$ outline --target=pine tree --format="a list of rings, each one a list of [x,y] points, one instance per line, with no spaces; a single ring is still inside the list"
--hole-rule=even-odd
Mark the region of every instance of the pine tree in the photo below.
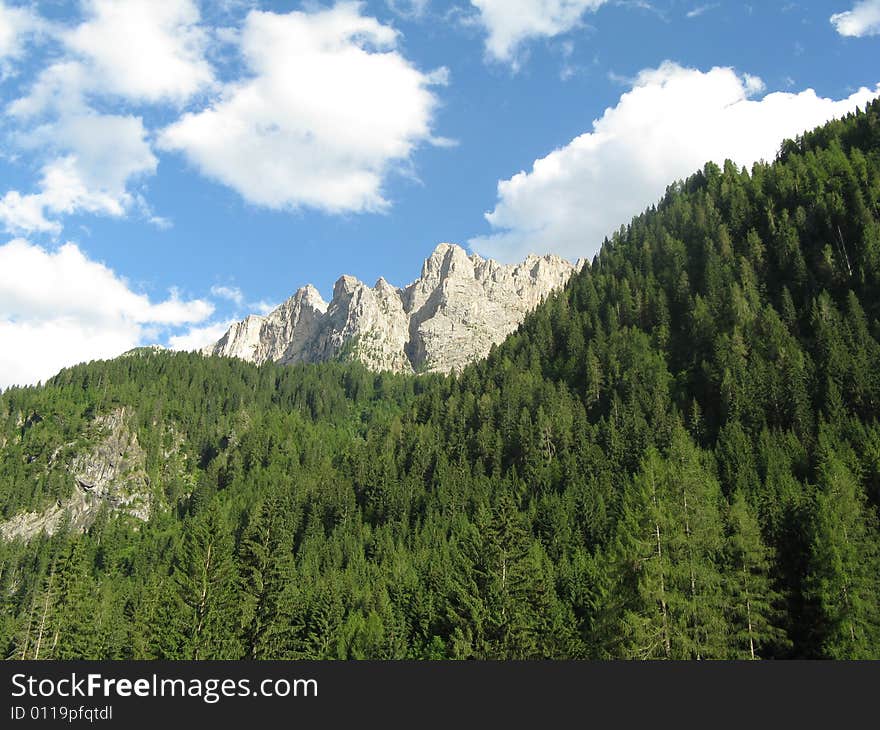
[[[721,552],[723,545],[723,530],[720,512],[721,491],[713,467],[708,462],[707,455],[695,446],[684,429],[678,428],[675,433],[669,452],[669,491],[677,528],[672,533],[671,547],[676,559],[673,565],[673,579],[680,587],[678,595],[686,597],[680,608],[687,627],[682,636],[683,649],[689,658],[702,659],[720,658],[725,654],[726,628],[723,615]]]
[[[28,599],[20,616],[18,628],[13,637],[7,659],[22,660],[47,658],[45,645],[47,632],[51,630],[50,622],[57,597],[57,578],[55,574],[55,561],[49,566],[46,576],[40,579],[31,591],[26,594]]]
[[[449,627],[452,658],[461,659],[486,658],[488,653],[487,644],[491,608],[488,603],[488,584],[491,572],[485,547],[486,537],[482,531],[463,516],[459,516],[453,526],[453,534],[450,541],[450,568],[445,577],[445,619]]]
[[[177,586],[179,598],[186,607],[190,622],[187,652],[190,659],[230,659],[239,657],[240,647],[237,639],[238,615],[236,590],[237,574],[234,560],[232,539],[221,513],[215,502],[209,502],[196,516],[189,518],[185,528],[183,543],[176,562],[173,576]]]
[[[256,508],[251,521],[243,537],[240,552],[241,589],[243,594],[243,640],[245,655],[252,659],[283,659],[293,643],[293,636],[298,628],[295,624],[296,578],[293,554],[293,537],[289,529],[288,520],[290,512],[284,501],[274,494]]]
[[[812,540],[808,572],[805,582],[804,594],[814,607],[817,614],[815,623],[817,649],[822,656],[838,659],[876,659],[880,650],[880,551],[876,521],[872,511],[866,508],[864,491],[840,454],[840,445],[833,442],[832,437],[827,430],[822,437],[822,458],[819,471],[820,485],[812,528]]]
[[[0,397],[0,534],[27,533],[28,512],[51,515],[75,490],[69,467],[75,454],[101,452],[97,420],[124,407],[140,449],[123,478],[150,492],[150,520],[133,520],[126,499],[104,510],[84,534],[77,529],[92,511],[29,540],[0,540],[0,641],[4,656],[30,659],[72,656],[179,659],[198,657],[377,658],[597,657],[702,658],[868,657],[877,655],[880,479],[880,367],[880,106],[880,102],[783,145],[779,162],[742,170],[709,164],[611,237],[593,261],[539,308],[487,358],[452,376],[375,374],[354,363],[255,367],[241,361],[182,353],[139,355],[67,368],[41,387],[7,389]]]
[[[720,563],[723,540],[719,508],[720,490],[700,451],[693,445],[684,428],[678,427],[665,460],[655,448],[649,451],[638,474],[627,491],[614,549],[615,574],[619,592],[625,597],[619,630],[623,638],[619,651],[626,658],[708,659],[724,656],[726,644],[726,627],[723,614],[722,574]]]
[[[729,658],[754,660],[789,644],[784,631],[779,625],[782,617],[778,606],[781,596],[774,590],[770,573],[773,562],[773,551],[764,544],[757,518],[741,491],[735,491],[727,513],[727,532],[725,548],[725,569],[724,577],[725,611],[729,628]]]
[[[533,623],[535,618],[528,594],[533,585],[534,575],[530,574],[528,557],[530,540],[513,497],[507,491],[498,497],[485,530],[486,571],[485,578],[486,603],[489,609],[487,624],[489,658],[532,658],[538,650]]]
[[[613,568],[613,588],[603,591],[597,614],[612,617],[602,624],[601,634],[592,638],[607,645],[611,656],[630,659],[673,659],[673,623],[670,608],[671,577],[672,567],[669,543],[670,520],[664,494],[666,466],[659,452],[652,448],[645,457],[640,472],[627,487],[610,557]]]
[[[62,564],[57,577],[58,595],[54,611],[52,647],[54,659],[74,659],[99,658],[100,635],[96,623],[99,610],[96,587],[89,570],[84,541],[76,540],[72,545],[65,560]]]

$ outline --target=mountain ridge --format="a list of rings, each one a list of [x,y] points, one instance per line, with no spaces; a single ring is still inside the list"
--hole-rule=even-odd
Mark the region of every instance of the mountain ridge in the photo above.
[[[313,285],[307,284],[266,316],[251,315],[231,326],[220,340],[200,350],[203,355],[233,357],[258,364],[271,361],[282,364],[323,362],[345,356],[359,360],[372,370],[402,372],[450,372],[481,358],[521,324],[526,315],[582,268],[583,262],[573,264],[553,254],[528,256],[522,263],[507,265],[466,252],[456,244],[440,243],[424,262],[419,277],[404,287],[394,287],[381,276],[372,288],[351,275],[343,275],[335,282],[332,300],[328,304]]]

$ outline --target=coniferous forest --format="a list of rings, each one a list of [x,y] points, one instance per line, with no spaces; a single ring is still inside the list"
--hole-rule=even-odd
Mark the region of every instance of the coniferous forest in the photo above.
[[[0,648],[6,658],[332,659],[553,658],[707,659],[880,658],[880,103],[783,144],[777,160],[748,170],[712,165],[670,188],[660,202],[608,239],[595,259],[486,359],[451,377],[374,374],[352,362],[280,368],[187,354],[145,352],[67,369],[40,387],[10,389],[0,396],[0,519],[61,504],[77,488],[65,467],[97,417],[123,408],[141,447],[151,504],[148,522],[107,507],[88,529],[0,542]]]

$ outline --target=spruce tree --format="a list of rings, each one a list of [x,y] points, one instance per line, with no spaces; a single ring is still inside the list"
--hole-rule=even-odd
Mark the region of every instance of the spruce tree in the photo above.
[[[776,652],[790,643],[780,625],[782,617],[779,605],[781,597],[773,586],[771,572],[774,557],[773,550],[765,545],[756,516],[741,491],[737,490],[732,497],[727,513],[726,526],[724,587],[725,611],[729,629],[729,658],[755,660],[767,656],[767,652]]]
[[[723,538],[719,509],[720,489],[702,454],[683,429],[678,427],[665,460],[656,449],[649,450],[640,470],[627,489],[613,552],[617,590],[623,598],[619,630],[621,638],[618,653],[625,658],[705,659],[723,657],[726,646],[726,627],[723,614],[722,572],[720,563]]]
[[[875,514],[867,507],[864,491],[856,478],[839,453],[840,446],[827,429],[823,435],[822,456],[819,471],[820,490],[817,495],[811,534],[812,538],[804,594],[815,610],[814,624],[816,649],[821,656],[837,659],[880,659],[880,548]]]
[[[290,512],[284,500],[273,494],[256,509],[242,539],[240,551],[240,574],[241,578],[243,629],[242,639],[246,657],[253,659],[284,659],[290,652],[297,629],[296,622],[297,581],[293,553],[293,539],[288,522]]]
[[[76,539],[72,545],[66,558],[62,564],[57,577],[58,596],[55,606],[52,630],[52,657],[60,659],[104,658],[99,654],[100,639],[99,628],[97,624],[99,608],[96,589],[88,564],[85,542]]]
[[[238,618],[238,602],[236,593],[237,573],[233,555],[232,538],[217,504],[214,500],[186,522],[182,545],[176,560],[173,576],[177,586],[178,596],[186,608],[190,625],[185,653],[192,659],[233,659],[240,655],[240,647],[237,636]]]

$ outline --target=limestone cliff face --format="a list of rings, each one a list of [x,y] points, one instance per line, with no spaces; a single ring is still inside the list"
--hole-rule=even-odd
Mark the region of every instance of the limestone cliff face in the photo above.
[[[212,348],[212,354],[234,357],[260,364],[269,361],[285,363],[297,361],[318,333],[318,323],[329,307],[314,287],[305,286],[267,316],[252,315],[234,325]]]
[[[336,282],[333,298],[319,329],[318,335],[298,360],[309,362],[320,362],[332,359],[341,354],[346,347],[350,348],[349,355],[362,361],[366,366],[376,370],[411,371],[405,352],[405,348],[408,335],[408,319],[398,290],[382,279],[371,289],[353,277],[343,276]]]
[[[526,315],[554,290],[563,286],[578,267],[556,256],[531,256],[518,265],[505,265],[466,253],[459,245],[441,243],[424,263],[419,279],[400,290],[380,279],[372,289],[353,277],[343,275],[335,285],[332,301],[327,306],[313,287],[306,287],[266,317],[251,316],[233,326],[217,343],[204,349],[203,354],[234,357],[259,364],[269,361],[282,363],[327,361],[340,356],[355,357],[372,369],[402,372],[457,370],[487,354],[493,345],[499,343],[523,321]]]
[[[556,256],[531,256],[519,265],[505,265],[473,255],[469,256],[458,246],[441,244],[424,264],[420,278],[405,289],[403,297],[410,319],[409,359],[416,369],[446,372],[457,369],[488,354],[493,344],[499,343],[516,328],[533,309],[554,290],[563,286],[576,269],[568,262]]]
[[[150,515],[149,481],[145,469],[145,455],[138,442],[136,434],[129,428],[125,408],[120,408],[95,420],[90,429],[91,435],[96,441],[90,449],[79,452],[68,463],[56,462],[54,455],[48,468],[60,468],[66,472],[74,484],[71,496],[54,504],[41,512],[23,512],[0,524],[0,539],[10,540],[19,539],[29,540],[44,532],[51,535],[64,525],[78,531],[86,531],[92,524],[103,507],[114,513],[122,513],[143,521],[148,520]]]

